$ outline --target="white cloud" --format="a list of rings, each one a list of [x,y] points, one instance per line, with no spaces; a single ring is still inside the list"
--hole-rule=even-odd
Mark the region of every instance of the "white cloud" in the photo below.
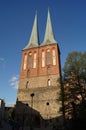
[[[10,80],[10,82],[15,82],[18,78],[18,76],[13,76]]]
[[[16,76],[11,77],[10,81],[9,79],[10,87],[11,85],[14,89],[18,89],[19,78],[17,74]]]
[[[14,107],[15,105],[15,103],[6,103],[5,106],[8,107]]]

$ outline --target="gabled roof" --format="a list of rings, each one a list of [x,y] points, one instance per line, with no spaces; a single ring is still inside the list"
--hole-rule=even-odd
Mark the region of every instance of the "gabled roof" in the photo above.
[[[37,16],[37,11],[36,13],[33,26],[31,34],[30,39],[28,43],[23,50],[31,48],[38,47],[39,46],[39,42],[38,29]]]
[[[57,41],[55,40],[53,31],[52,24],[50,16],[50,12],[48,8],[48,13],[47,20],[45,33],[43,43],[40,45],[46,45],[54,43],[57,43]]]

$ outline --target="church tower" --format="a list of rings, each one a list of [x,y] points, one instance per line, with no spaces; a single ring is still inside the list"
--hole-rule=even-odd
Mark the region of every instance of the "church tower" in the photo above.
[[[38,26],[37,17],[37,13],[36,13],[32,30],[29,42],[28,43],[22,51],[22,61],[21,65],[20,76],[18,92],[18,101],[24,104],[26,104],[30,107],[39,112],[42,118],[46,120],[47,119],[52,119],[60,116],[60,114],[59,110],[61,106],[61,102],[58,101],[60,88],[61,67],[60,64],[60,52],[58,44],[54,36],[52,24],[50,15],[50,11],[48,10],[47,20],[46,25],[45,33],[43,43],[39,44]]]

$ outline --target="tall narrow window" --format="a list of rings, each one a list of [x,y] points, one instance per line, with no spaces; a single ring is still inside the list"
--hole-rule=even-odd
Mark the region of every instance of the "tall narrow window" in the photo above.
[[[52,51],[52,55],[53,65],[56,65],[56,54],[54,48]]]
[[[42,67],[45,67],[45,52],[43,50],[42,55]]]
[[[26,70],[27,60],[27,55],[25,53],[24,58],[24,60],[23,69]]]
[[[28,63],[29,68],[32,68],[32,53],[29,53],[28,59],[29,61],[29,65]]]
[[[47,71],[48,76],[50,73],[50,68],[48,66]]]
[[[51,84],[51,83],[50,79],[48,79],[47,84],[49,87]]]
[[[50,64],[50,50],[48,48],[47,53],[47,65]]]
[[[27,89],[29,86],[29,81],[27,81],[26,86]]]
[[[30,70],[28,70],[27,73],[27,77],[30,77]]]
[[[33,68],[36,68],[36,59],[37,55],[38,54],[34,53],[34,59],[33,64]]]

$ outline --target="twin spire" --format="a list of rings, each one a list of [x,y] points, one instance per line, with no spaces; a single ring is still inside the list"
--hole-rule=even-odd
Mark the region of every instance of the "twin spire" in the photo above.
[[[44,39],[42,44],[40,45],[46,45],[54,43],[57,43],[56,39],[55,41],[52,25],[50,16],[50,12],[48,8],[48,13],[46,27]],[[24,50],[30,48],[38,47],[39,45],[39,41],[38,28],[37,15],[37,11],[36,13],[33,26],[31,34],[30,39],[27,45],[24,49]]]
[[[46,27],[45,34],[43,44],[44,45],[55,43],[57,43],[54,37],[54,35],[52,25],[50,16],[50,12],[48,8],[48,13]]]
[[[39,40],[38,29],[37,16],[37,11],[36,13],[33,26],[30,38],[29,42],[25,48],[23,49],[33,48],[34,47],[38,47],[39,45]]]

